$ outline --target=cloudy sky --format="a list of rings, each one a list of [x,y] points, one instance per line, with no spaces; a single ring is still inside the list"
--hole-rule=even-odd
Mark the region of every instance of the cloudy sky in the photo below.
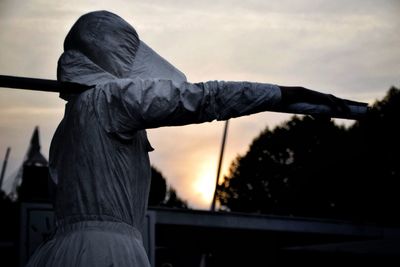
[[[282,0],[276,1],[254,0],[247,1],[231,0],[217,0],[189,1],[185,0],[127,1],[118,0],[102,1],[0,0],[0,74],[51,79],[55,79],[57,60],[62,51],[63,41],[69,29],[79,16],[90,11],[104,9],[118,14],[134,26],[143,40],[186,74],[191,82],[214,80],[245,80],[286,85],[299,85],[323,92],[329,92],[341,97],[370,103],[383,97],[391,85],[400,86],[400,1],[396,0],[300,0],[296,1]],[[192,207],[205,209],[209,207],[215,180],[223,123],[215,122],[197,125],[149,130],[150,141],[156,149],[151,155],[152,163],[167,177],[168,181]],[[29,139],[35,126],[39,125],[43,154],[47,157],[51,138],[63,114],[64,103],[57,94],[25,91],[0,88],[0,156],[1,162],[9,145],[12,149],[4,187],[9,188],[12,175],[21,163],[28,147]],[[231,161],[237,156],[245,153],[251,140],[266,127],[272,127],[288,119],[288,115],[267,112],[231,120],[223,169],[226,174]]]

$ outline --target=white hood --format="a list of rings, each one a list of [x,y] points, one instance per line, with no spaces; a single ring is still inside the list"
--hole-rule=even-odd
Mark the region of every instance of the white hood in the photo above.
[[[112,13],[105,11],[96,11],[81,16],[71,29],[66,38],[64,44],[64,52],[61,56],[58,63],[57,78],[59,81],[70,82],[92,86],[109,81],[111,79],[123,78],[160,79],[172,80],[176,85],[186,81],[185,75],[166,60],[159,55],[140,39],[134,28],[120,17]]]

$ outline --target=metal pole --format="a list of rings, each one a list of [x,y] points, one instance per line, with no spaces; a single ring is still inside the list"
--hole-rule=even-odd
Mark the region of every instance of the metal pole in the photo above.
[[[211,206],[211,211],[215,211],[216,200],[216,196],[218,185],[220,175],[223,159],[224,150],[226,141],[228,127],[229,121],[228,119],[225,123],[223,136],[221,148],[219,161],[216,179],[216,186],[215,186],[213,198]]]
[[[82,85],[74,83],[65,82],[61,82],[53,80],[43,79],[31,78],[12,76],[0,75],[0,87],[12,88],[17,89],[22,89],[38,91],[51,92],[59,92],[78,93],[86,90],[90,88],[89,86]]]
[[[6,152],[5,159],[4,159],[1,173],[0,178],[0,191],[2,186],[2,185],[5,173],[5,172],[7,165],[8,160],[11,148],[9,147],[8,147]]]

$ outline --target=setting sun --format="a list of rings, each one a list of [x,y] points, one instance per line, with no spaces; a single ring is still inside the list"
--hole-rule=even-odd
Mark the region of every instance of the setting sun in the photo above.
[[[193,184],[193,190],[195,197],[201,206],[205,208],[210,206],[212,200],[215,187],[215,182],[217,167],[217,162],[211,160],[207,160],[200,164],[197,170],[195,170],[196,174],[195,176],[195,180]]]

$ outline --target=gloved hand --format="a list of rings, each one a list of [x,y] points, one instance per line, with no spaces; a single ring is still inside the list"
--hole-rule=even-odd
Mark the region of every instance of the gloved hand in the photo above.
[[[350,108],[346,105],[346,100],[339,98],[331,94],[327,94],[308,89],[301,87],[295,87],[279,86],[281,90],[282,95],[281,104],[282,106],[286,106],[291,104],[304,102],[313,104],[324,105],[328,106],[332,109],[332,113],[337,114],[347,114],[350,112]],[[318,118],[318,115],[314,116]]]

